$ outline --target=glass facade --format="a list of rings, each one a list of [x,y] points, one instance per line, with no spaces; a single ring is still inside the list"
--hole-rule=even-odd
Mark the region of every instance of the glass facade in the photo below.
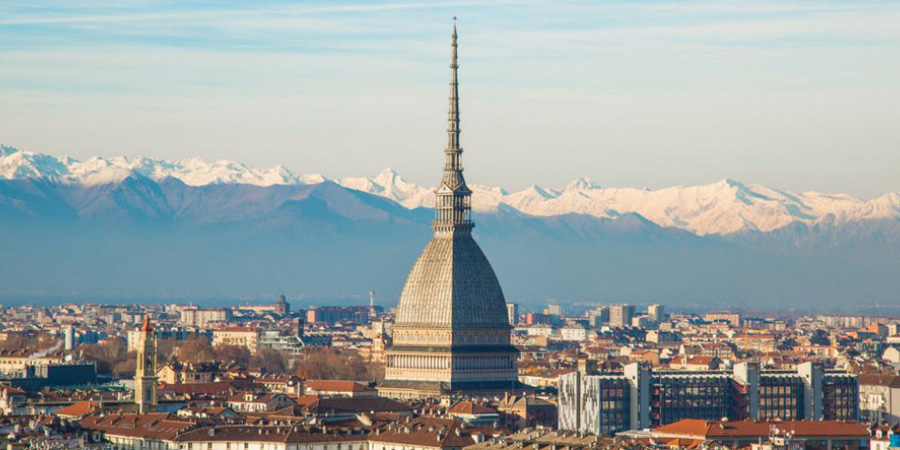
[[[859,394],[858,377],[840,373],[827,373],[823,378],[822,387],[823,395],[822,408],[823,419],[828,420],[858,420],[858,404]]]
[[[651,384],[651,411],[650,416],[651,426],[655,427],[675,422],[684,419],[711,419],[734,418],[734,388],[730,374],[699,374],[673,373],[654,375]]]
[[[847,372],[825,371],[819,366],[811,366],[807,363],[796,371],[762,371],[757,368],[744,367],[733,371],[712,371],[704,372],[635,370],[638,364],[627,366],[625,372],[590,375],[573,372],[560,377],[559,429],[609,435],[624,430],[663,426],[683,419],[726,420],[857,420],[859,405],[858,377]]]
[[[780,374],[769,375],[761,374],[759,384],[759,396],[758,415],[761,420],[777,419],[786,420],[802,420],[804,416],[804,385],[802,379],[794,375]]]

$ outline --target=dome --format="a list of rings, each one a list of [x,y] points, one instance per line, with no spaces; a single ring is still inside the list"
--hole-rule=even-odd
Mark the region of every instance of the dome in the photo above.
[[[506,303],[498,280],[489,262],[478,245],[469,234],[453,236],[435,236],[424,249],[410,272],[400,297],[396,322],[398,326],[446,328],[484,328],[509,327]]]

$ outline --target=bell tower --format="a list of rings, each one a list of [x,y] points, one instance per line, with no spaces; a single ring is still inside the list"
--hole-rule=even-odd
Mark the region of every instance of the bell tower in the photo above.
[[[137,406],[138,413],[143,414],[156,411],[157,401],[157,394],[156,390],[157,380],[157,342],[155,330],[150,322],[149,315],[146,315],[141,330],[141,341],[137,351],[137,359],[135,379],[135,402]]]

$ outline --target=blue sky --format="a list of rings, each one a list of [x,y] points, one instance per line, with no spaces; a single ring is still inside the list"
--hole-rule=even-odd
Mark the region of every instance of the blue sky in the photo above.
[[[843,191],[867,198],[900,188],[900,1],[696,1],[670,2],[456,1],[377,2],[45,1],[0,1],[0,142],[34,151],[85,158],[94,154],[238,160],[256,166],[284,165],[298,172],[320,172],[332,177],[372,174],[389,165],[417,184],[434,184],[438,178],[444,142],[451,17],[459,16],[463,140],[468,180],[515,189],[534,183],[557,187],[578,176],[589,176],[606,186],[660,187],[712,182],[726,177],[795,190]]]

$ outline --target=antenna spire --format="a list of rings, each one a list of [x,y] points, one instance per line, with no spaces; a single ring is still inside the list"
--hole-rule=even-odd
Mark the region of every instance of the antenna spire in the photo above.
[[[461,158],[462,150],[459,140],[460,134],[460,125],[458,79],[458,37],[456,23],[456,17],[454,17],[451,52],[451,72],[448,120],[448,144],[445,150],[445,164],[441,184],[436,192],[436,199],[434,228],[436,232],[465,233],[470,232],[473,225],[471,218],[471,192],[466,185],[462,172]]]

